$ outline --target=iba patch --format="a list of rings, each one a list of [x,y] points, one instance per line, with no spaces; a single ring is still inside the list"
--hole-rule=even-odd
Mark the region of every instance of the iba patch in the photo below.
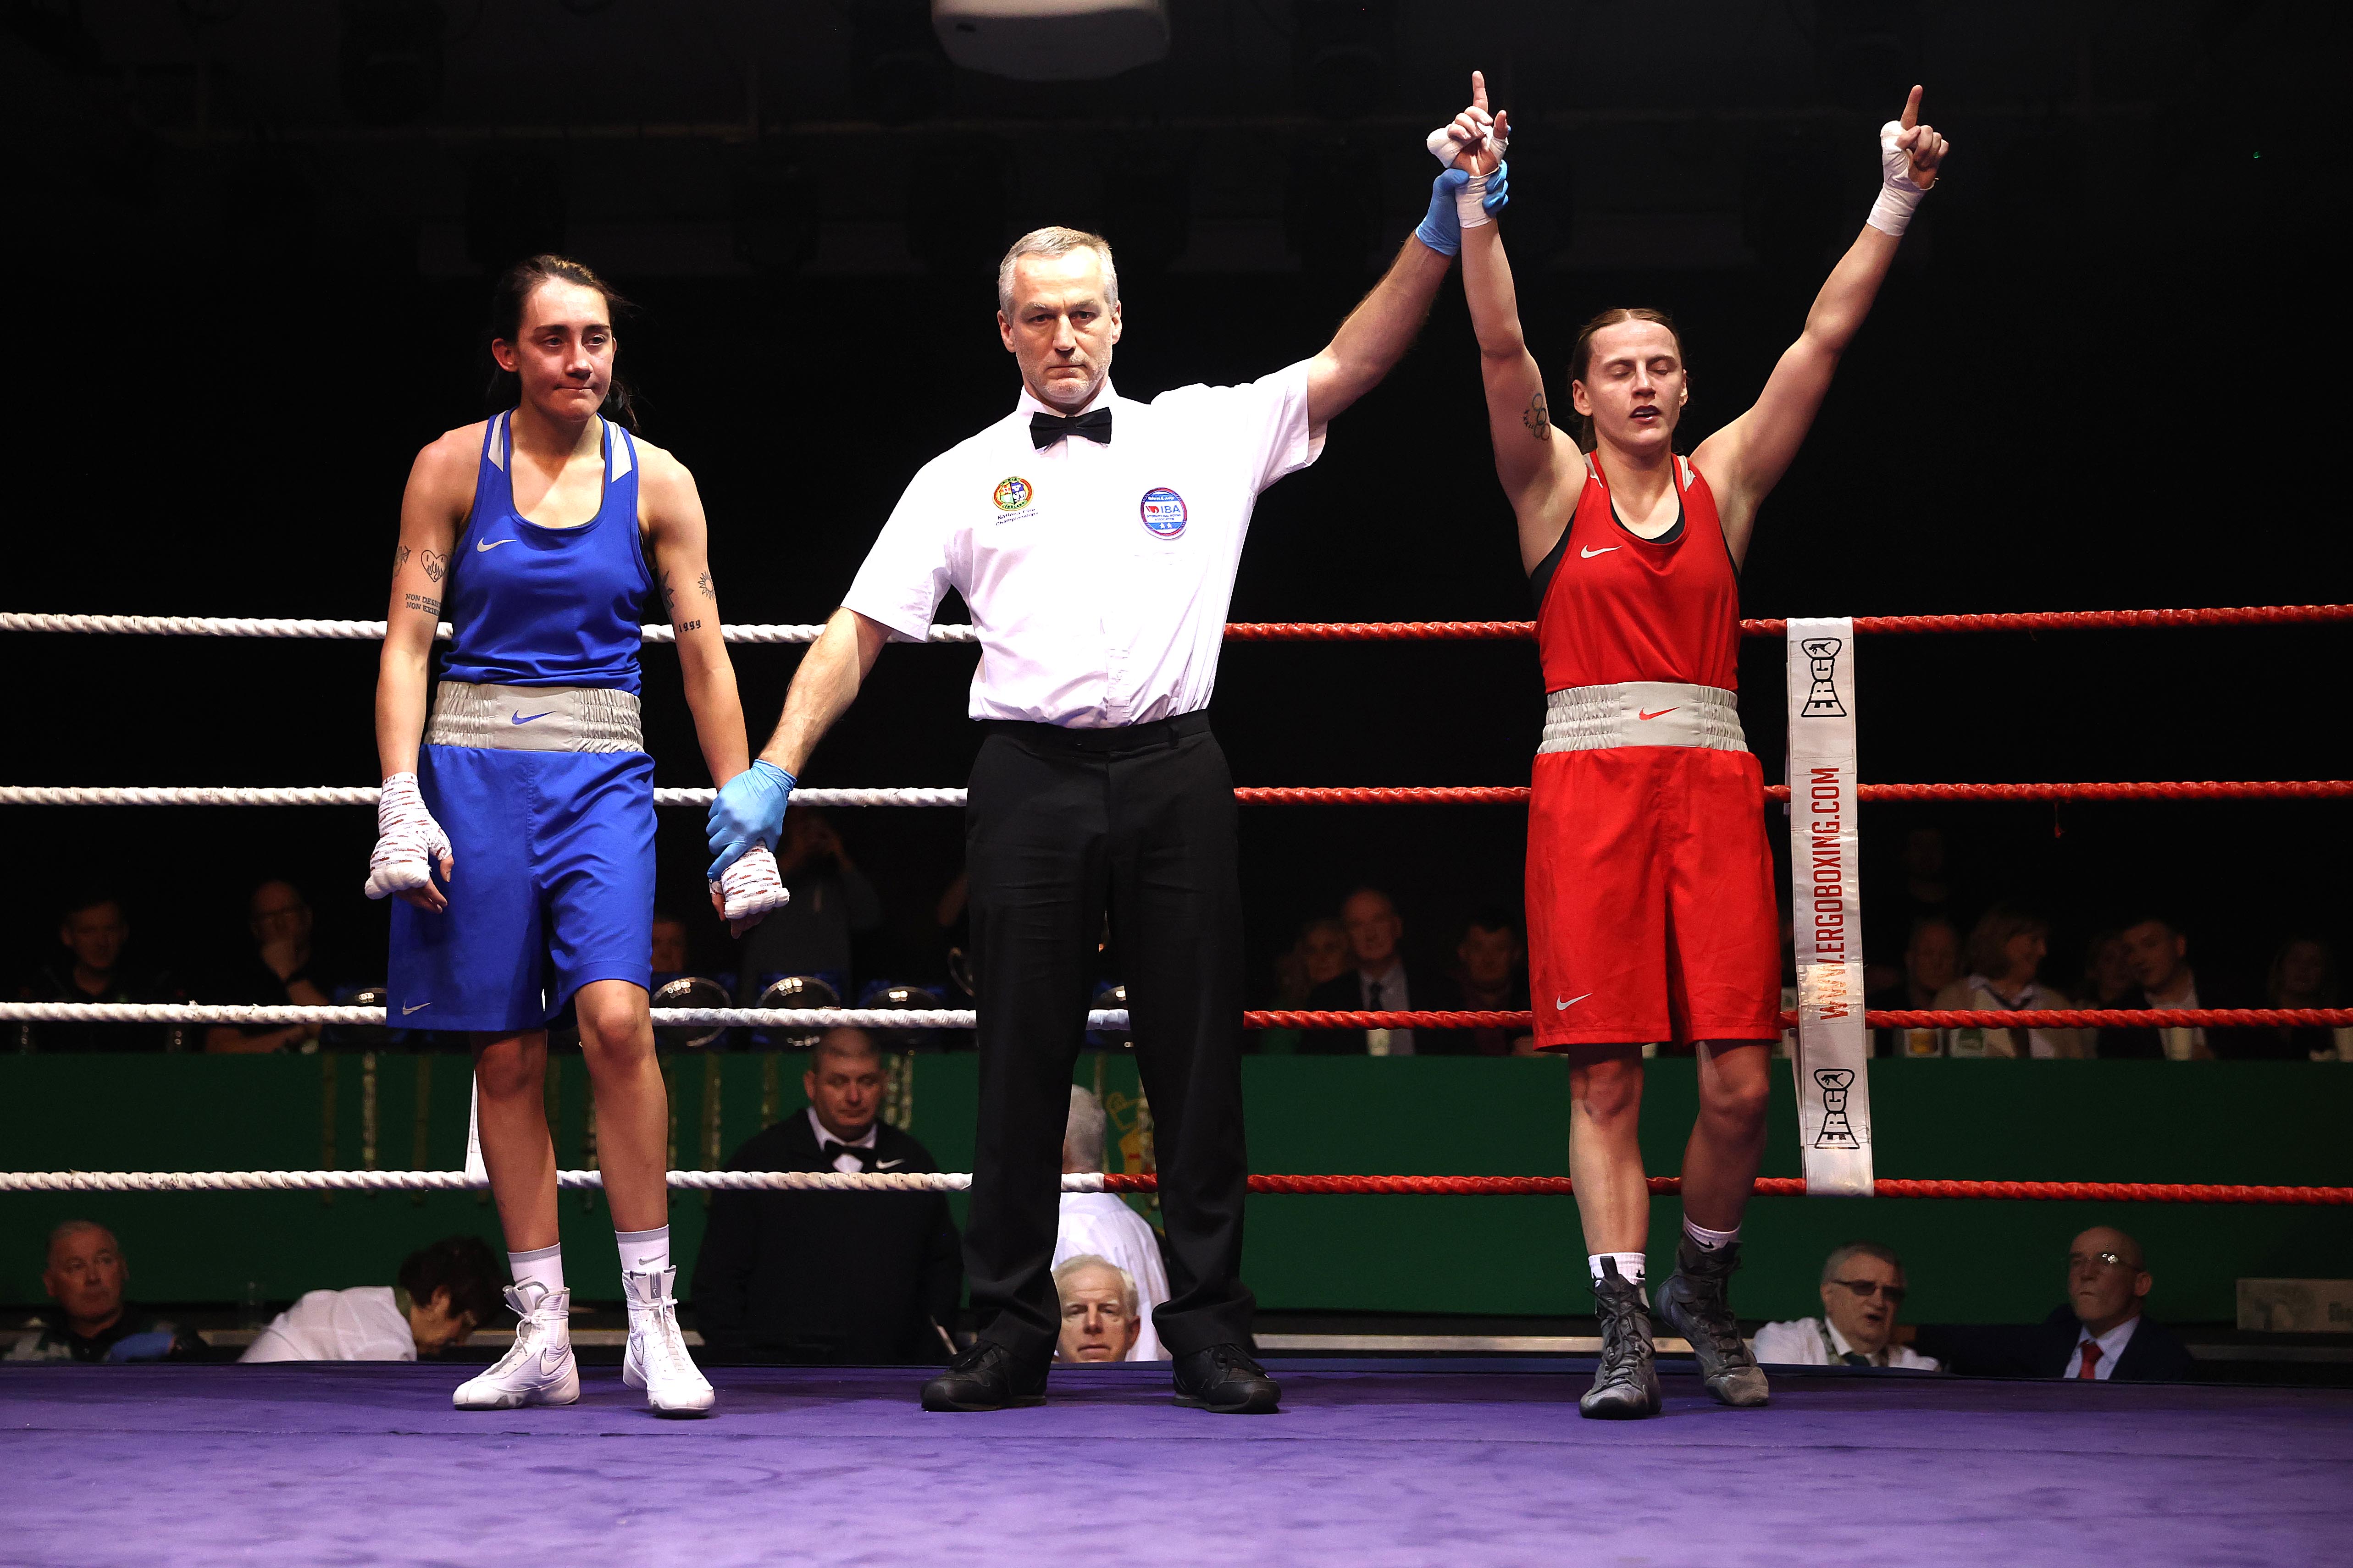
[[[1153,488],[1144,494],[1140,507],[1141,518],[1147,529],[1157,536],[1166,539],[1176,539],[1183,533],[1187,519],[1187,506],[1178,492],[1166,488]]]
[[[1029,505],[1034,498],[1034,489],[1029,481],[1020,477],[1008,477],[1001,481],[994,491],[994,503],[999,510],[1009,512],[1018,510]]]

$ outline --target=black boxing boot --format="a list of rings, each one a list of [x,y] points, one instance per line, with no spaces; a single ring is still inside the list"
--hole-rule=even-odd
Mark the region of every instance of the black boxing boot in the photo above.
[[[1615,1259],[1605,1256],[1599,1263],[1604,1278],[1593,1287],[1601,1332],[1602,1351],[1594,1383],[1578,1402],[1581,1416],[1601,1419],[1633,1419],[1658,1414],[1662,1405],[1662,1394],[1655,1365],[1651,1320],[1640,1285],[1620,1275]]]

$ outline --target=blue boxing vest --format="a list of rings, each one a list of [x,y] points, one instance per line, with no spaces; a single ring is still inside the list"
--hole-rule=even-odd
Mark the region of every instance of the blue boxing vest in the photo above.
[[[602,503],[595,518],[579,527],[545,527],[522,519],[515,510],[509,471],[512,458],[509,411],[488,422],[472,509],[455,543],[445,602],[454,636],[440,673],[443,679],[485,684],[640,689],[640,616],[655,585],[638,525],[638,466],[633,440],[625,429],[603,420],[606,479]]]

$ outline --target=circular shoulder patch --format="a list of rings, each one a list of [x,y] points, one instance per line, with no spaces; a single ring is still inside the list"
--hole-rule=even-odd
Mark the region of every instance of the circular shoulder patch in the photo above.
[[[1033,486],[1025,479],[1017,476],[1005,478],[996,488],[994,494],[994,503],[999,510],[1008,511],[1018,510],[1029,504],[1034,496]]]
[[[1140,507],[1140,516],[1148,530],[1160,538],[1173,539],[1182,535],[1187,520],[1186,504],[1178,493],[1168,488],[1154,488],[1144,493]]]

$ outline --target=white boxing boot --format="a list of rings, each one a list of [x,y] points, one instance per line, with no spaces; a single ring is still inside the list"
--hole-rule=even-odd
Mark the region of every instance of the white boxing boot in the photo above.
[[[623,1370],[624,1385],[646,1390],[649,1407],[660,1415],[698,1416],[707,1413],[715,1402],[713,1389],[692,1362],[677,1321],[673,1287],[678,1270],[669,1268],[647,1273],[623,1272],[628,1308],[629,1330]]]
[[[459,1409],[507,1410],[528,1405],[567,1405],[578,1401],[580,1391],[577,1369],[569,1338],[569,1289],[550,1290],[535,1281],[508,1287],[504,1296],[518,1317],[513,1346],[493,1367],[460,1385],[453,1394],[453,1405]]]

